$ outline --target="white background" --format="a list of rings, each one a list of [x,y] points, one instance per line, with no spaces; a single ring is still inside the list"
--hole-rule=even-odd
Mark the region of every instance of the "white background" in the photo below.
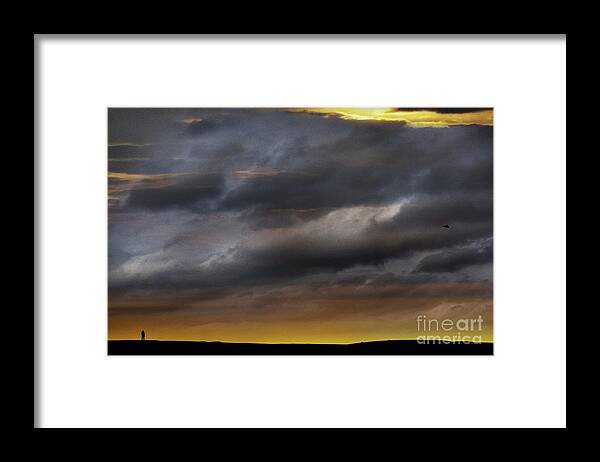
[[[39,401],[36,425],[47,427],[308,427],[553,427],[566,425],[566,38],[530,39],[371,38],[367,39],[218,39],[212,38],[120,39],[37,37],[39,152],[40,302],[38,307]],[[184,357],[107,357],[107,240],[106,158],[108,106],[227,107],[290,106],[444,107],[491,106],[495,108],[495,351],[494,357]]]

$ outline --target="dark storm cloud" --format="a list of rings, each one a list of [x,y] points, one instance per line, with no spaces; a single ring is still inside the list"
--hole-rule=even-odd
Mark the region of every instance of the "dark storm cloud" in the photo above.
[[[455,192],[451,194],[445,194],[437,195],[433,194],[421,195],[415,197],[403,207],[402,212],[383,224],[378,225],[378,229],[394,230],[400,232],[434,230],[440,235],[451,237],[479,224],[485,229],[485,238],[492,230],[493,199],[489,191],[484,190],[476,193]],[[450,224],[452,229],[448,230],[440,228],[445,224]]]
[[[317,242],[310,237],[296,238],[292,237],[259,250],[242,248],[236,255],[243,270],[251,269],[253,279],[270,281],[323,272],[334,272],[360,265],[381,265],[390,260],[410,255],[415,252],[448,247],[475,239],[491,230],[485,226],[474,226],[459,233],[444,237],[439,231],[423,231],[394,236],[389,233],[374,232],[354,241],[343,243],[333,241]],[[243,274],[238,271],[229,271],[230,274]]]
[[[218,115],[214,115],[199,119],[189,121],[184,133],[186,136],[195,137],[203,136],[219,130],[229,130],[237,128],[242,121],[240,115],[226,114],[222,114]]]
[[[444,272],[442,265],[459,267],[485,262],[489,254],[480,254],[475,251],[453,251],[453,247],[476,242],[492,234],[490,223],[457,221],[450,232],[437,223],[417,225],[412,222],[381,225],[377,223],[370,224],[365,231],[352,238],[338,237],[335,231],[328,234],[314,235],[310,230],[285,232],[268,232],[254,240],[244,240],[229,249],[206,266],[198,265],[201,261],[188,260],[185,238],[170,243],[164,254],[165,259],[155,262],[160,267],[167,260],[177,261],[177,271],[161,271],[143,278],[125,278],[122,283],[145,289],[163,287],[186,289],[232,286],[251,286],[255,284],[270,284],[308,277],[318,283],[320,275],[330,282],[332,275],[342,270],[359,266],[371,266],[380,267],[390,260],[412,256],[416,253],[446,249],[452,256],[448,261],[440,259],[443,252],[434,254],[435,258],[421,263],[418,272]],[[151,266],[154,262],[148,261],[146,265]],[[365,276],[359,279],[365,282]],[[115,281],[115,287],[121,285]]]
[[[461,136],[452,136],[439,129],[420,129],[416,131],[408,127],[345,122],[356,126],[344,139],[331,143],[324,143],[314,148],[308,148],[302,140],[288,147],[286,154],[269,165],[283,172],[277,176],[251,178],[229,191],[222,201],[222,208],[244,210],[251,208],[258,210],[273,209],[297,209],[332,208],[365,204],[386,203],[410,194],[428,192],[450,194],[472,190],[491,188],[492,167],[490,138],[492,130],[488,127],[467,127],[454,129],[463,132]]]
[[[350,238],[342,238],[336,230],[327,234],[327,230],[316,236],[309,231],[274,234],[268,240],[268,245],[251,248],[241,246],[235,250],[236,260],[244,271],[251,266],[254,277],[277,278],[293,277],[321,272],[333,272],[359,265],[381,265],[390,260],[409,256],[419,252],[438,249],[448,249],[491,237],[493,230],[490,218],[492,214],[492,201],[489,194],[470,195],[462,193],[451,196],[421,196],[403,205],[399,212],[388,219],[379,221],[368,214],[358,215],[355,223],[349,222],[348,226],[364,227],[364,231]],[[452,223],[451,229],[442,228],[445,223]],[[297,223],[288,218],[290,226]],[[320,213],[321,217],[329,212],[325,210]],[[319,219],[313,216],[305,219]],[[456,257],[457,265],[461,261]]]
[[[150,110],[142,108],[109,108],[108,113],[108,135],[110,144],[121,144],[125,143],[136,144],[145,144],[155,142],[163,137],[165,133],[181,130],[181,126],[178,122],[178,118],[175,112],[167,109],[154,109]]]
[[[111,291],[245,287],[302,280],[317,284],[351,280],[365,284],[386,274],[395,281],[421,279],[434,281],[454,271],[491,262],[492,210],[492,128],[487,126],[460,126],[449,128],[412,128],[401,124],[342,120],[308,114],[261,110],[112,110],[109,114],[109,141],[122,143],[109,148],[109,169],[130,177],[113,176],[115,195],[120,200],[110,213],[124,217],[110,222]],[[386,265],[398,266],[403,272],[390,273]],[[374,275],[352,274],[366,269]],[[169,174],[167,180],[155,181],[162,174]],[[457,110],[449,107],[436,112]]]
[[[489,243],[482,247],[473,247],[453,249],[443,252],[439,252],[425,257],[419,264],[414,272],[434,273],[449,272],[457,271],[469,266],[492,263],[493,253],[492,245]]]
[[[109,160],[114,159],[134,158],[147,155],[148,147],[149,146],[143,145],[117,144],[108,147],[108,154]]]
[[[129,206],[135,208],[139,207],[153,210],[169,208],[187,208],[193,210],[198,208],[203,209],[206,201],[212,199],[216,198],[222,193],[224,185],[224,179],[222,175],[216,174],[198,174],[196,175],[185,175],[184,179],[177,181],[171,186],[163,186],[155,188],[140,189],[132,190],[126,203]]]
[[[311,221],[319,218],[330,212],[333,208],[312,208],[308,209],[296,208],[274,208],[270,209],[250,209],[245,211],[240,215],[240,219],[254,229],[289,228],[300,225],[307,221]]]

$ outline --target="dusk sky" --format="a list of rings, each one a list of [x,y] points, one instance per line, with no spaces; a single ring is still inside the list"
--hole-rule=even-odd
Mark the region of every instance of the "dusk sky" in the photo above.
[[[110,339],[138,338],[142,328],[149,338],[246,342],[303,342],[342,343],[386,339],[411,339],[417,337],[417,315],[440,319],[484,318],[484,340],[492,340],[493,178],[493,126],[491,109],[146,109],[112,108],[108,110],[109,307],[108,324]]]

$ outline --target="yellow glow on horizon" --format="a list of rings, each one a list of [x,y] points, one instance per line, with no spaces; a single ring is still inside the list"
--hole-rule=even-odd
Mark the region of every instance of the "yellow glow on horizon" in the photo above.
[[[470,112],[454,113],[443,113],[428,109],[404,111],[393,108],[311,108],[309,109],[294,109],[291,111],[319,114],[336,117],[346,120],[363,121],[374,121],[395,122],[404,123],[413,127],[423,127],[446,128],[451,126],[472,125],[476,125],[493,126],[493,110],[491,109]]]
[[[162,341],[191,342],[204,342],[211,343],[215,342],[222,343],[248,343],[270,345],[293,345],[297,344],[304,345],[349,345],[357,343],[394,341],[418,341],[420,337],[389,338],[379,339],[379,338],[354,341],[343,341],[339,342],[327,341],[288,342],[248,341],[240,342],[232,341],[210,340],[187,339],[177,338],[164,338],[147,338],[144,340],[149,341],[155,340]],[[137,337],[109,337],[108,341],[117,340],[140,340],[139,336]],[[493,339],[488,338],[475,342],[484,344],[489,343],[494,343]]]
[[[179,317],[175,312],[171,315],[160,315],[152,313],[141,315],[138,311],[129,315],[125,313],[109,315],[109,323],[108,336],[109,340],[129,340],[138,339],[140,330],[144,329],[148,340],[202,341],[211,342],[285,344],[299,343],[306,344],[347,344],[372,341],[397,340],[416,340],[420,337],[453,337],[460,338],[477,336],[484,342],[493,342],[493,325],[489,308],[482,312],[485,322],[482,330],[466,331],[455,330],[447,331],[442,329],[426,331],[418,330],[412,313],[403,319],[388,316],[388,322],[384,324],[378,319],[372,319],[366,314],[359,315],[354,318],[345,317],[344,313],[333,319],[319,318],[307,320],[291,319],[283,320],[250,319],[233,322],[225,322],[211,319],[208,323],[201,314],[195,319],[191,317]]]

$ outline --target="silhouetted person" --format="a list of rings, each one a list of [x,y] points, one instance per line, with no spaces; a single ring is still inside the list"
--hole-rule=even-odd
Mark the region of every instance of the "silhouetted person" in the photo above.
[[[145,340],[145,331],[143,330],[141,330],[141,340]]]

